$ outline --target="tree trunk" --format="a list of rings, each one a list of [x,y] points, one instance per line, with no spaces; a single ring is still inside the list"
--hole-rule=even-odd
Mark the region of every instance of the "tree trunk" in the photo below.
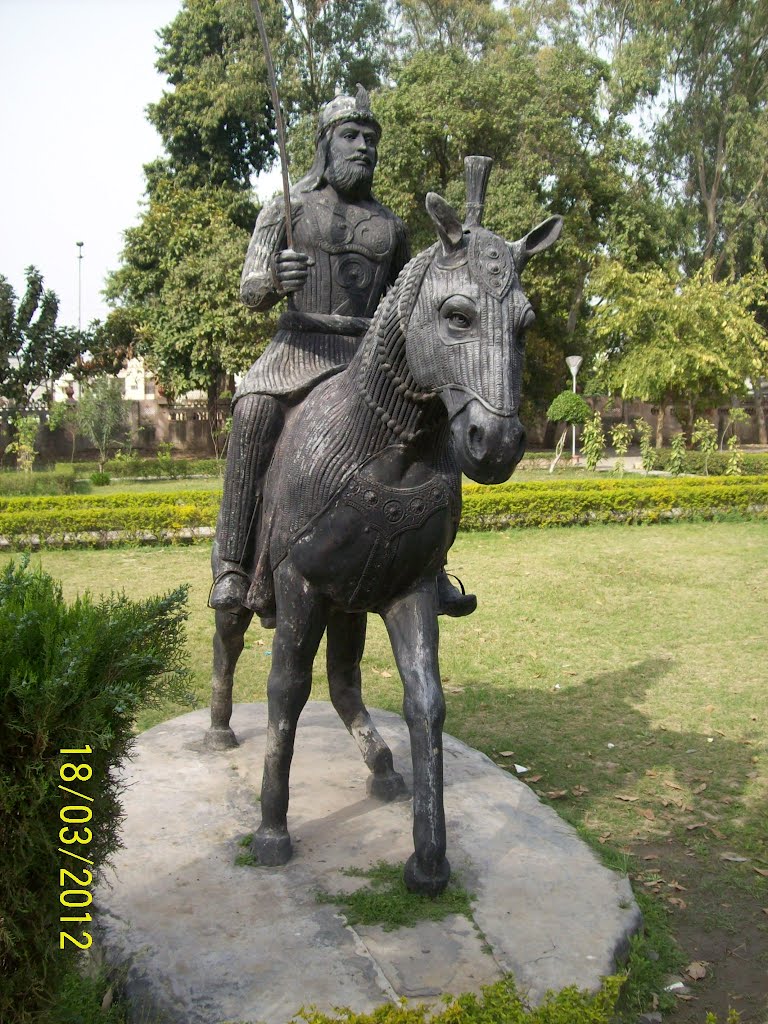
[[[765,410],[762,399],[762,392],[759,379],[753,385],[753,390],[755,401],[755,410],[758,426],[759,443],[762,445],[768,445],[768,428],[766,422]]]
[[[663,446],[663,436],[665,417],[667,407],[665,401],[660,401],[658,407],[656,417],[655,448],[660,450]]]

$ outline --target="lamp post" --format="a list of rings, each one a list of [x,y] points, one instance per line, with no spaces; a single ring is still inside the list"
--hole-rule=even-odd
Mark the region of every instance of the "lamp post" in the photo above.
[[[83,242],[79,240],[76,244],[78,248],[78,329],[79,334],[81,331],[81,322],[82,318],[81,314],[82,308],[82,276]]]
[[[582,356],[568,356],[566,361],[572,376],[573,393],[576,394],[576,377],[583,360]],[[575,462],[576,452],[576,423],[572,424],[572,458]]]

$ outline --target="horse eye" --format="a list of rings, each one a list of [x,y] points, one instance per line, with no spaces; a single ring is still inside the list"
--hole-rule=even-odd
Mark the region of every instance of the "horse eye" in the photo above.
[[[450,325],[455,328],[465,330],[471,326],[471,322],[469,318],[461,312],[453,311],[447,318]]]

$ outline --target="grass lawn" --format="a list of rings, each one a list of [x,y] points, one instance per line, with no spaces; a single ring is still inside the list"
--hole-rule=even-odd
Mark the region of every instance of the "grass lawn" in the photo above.
[[[690,962],[705,962],[706,978],[690,983],[694,999],[680,1003],[675,1021],[703,1023],[706,1009],[725,1017],[729,1005],[741,1011],[744,1024],[766,1024],[768,983],[768,632],[768,522],[594,527],[459,535],[449,566],[479,598],[479,610],[467,620],[441,620],[441,663],[448,708],[446,731],[487,752],[496,762],[528,766],[527,782],[599,847],[630,855],[636,890],[654,894]],[[135,598],[190,582],[189,648],[195,694],[200,705],[208,701],[212,614],[207,608],[209,545],[45,553],[33,557],[62,582],[69,598],[83,590],[122,589]],[[383,626],[371,616],[363,673],[367,704],[399,711],[403,695]],[[240,665],[236,701],[264,700],[272,634],[253,626]],[[318,662],[313,699],[328,699],[322,660]],[[142,729],[177,711],[171,708],[140,721]]]

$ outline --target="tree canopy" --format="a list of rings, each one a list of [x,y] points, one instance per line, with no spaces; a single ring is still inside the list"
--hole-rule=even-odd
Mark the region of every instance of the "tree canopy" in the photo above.
[[[21,405],[34,390],[55,380],[71,367],[77,356],[82,340],[80,333],[71,328],[57,326],[58,298],[54,292],[45,288],[43,276],[37,268],[31,266],[26,269],[26,290],[20,302],[6,277],[0,275],[0,396]]]

